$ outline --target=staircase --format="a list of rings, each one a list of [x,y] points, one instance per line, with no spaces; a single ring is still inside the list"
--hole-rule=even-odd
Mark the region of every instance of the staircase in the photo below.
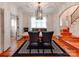
[[[66,28],[61,31],[61,36],[64,37],[71,37],[72,35],[73,34],[69,32],[69,28]]]
[[[72,25],[75,24],[73,23],[77,21],[77,18],[79,21],[78,17],[79,19],[79,7],[78,7],[71,16],[71,24],[70,26],[69,27],[65,27],[65,28],[62,29],[60,33],[61,33],[61,37],[60,40],[55,40],[67,53],[71,56],[79,56],[79,37],[75,37],[71,34],[73,33],[70,33],[69,28],[70,27],[72,26],[71,25]]]

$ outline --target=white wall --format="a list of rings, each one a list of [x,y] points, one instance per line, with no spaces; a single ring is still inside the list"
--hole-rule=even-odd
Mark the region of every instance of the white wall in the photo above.
[[[31,17],[32,15],[28,13],[25,14],[24,12],[23,17],[23,27],[25,27],[29,29],[30,32],[31,30]]]
[[[11,48],[11,43],[12,45],[11,40],[10,33],[11,27],[10,29],[11,23],[11,14],[13,14],[15,16],[19,16],[19,35],[21,36],[23,29],[23,20],[22,22],[23,18],[23,14],[22,11],[17,9],[17,6],[11,3],[2,3],[1,1],[0,6],[0,8],[3,8],[4,10],[4,41],[2,45],[4,45],[4,51],[8,49],[10,46]],[[16,32],[15,35],[16,37]],[[14,37],[14,39],[15,39],[15,38]]]
[[[70,29],[70,33],[71,32],[73,36],[78,37],[79,37],[79,19],[78,19],[71,25]]]
[[[60,20],[62,20],[62,26],[60,27],[64,27],[63,28],[67,26],[69,27],[71,22],[71,14],[75,11],[78,6],[75,6],[71,7],[65,10],[60,17]]]
[[[76,19],[79,18],[79,6],[78,6],[75,11],[71,16],[72,22]]]
[[[7,7],[9,7],[7,3],[0,3],[0,8],[3,8],[4,10],[4,26],[3,24],[4,28],[4,40],[3,44],[4,46],[4,50],[6,50],[10,45],[10,21],[9,17],[11,17],[9,15],[10,11],[9,13],[9,8]]]
[[[2,26],[1,28],[1,17],[0,19],[0,54],[2,50],[2,48],[1,44],[2,46],[1,41],[2,37],[1,36],[2,35],[1,30]],[[1,16],[1,10],[0,12],[0,18]]]
[[[4,45],[3,41],[4,43],[4,25],[3,27],[4,23],[4,10],[0,8],[0,53],[2,53]]]
[[[31,23],[31,18],[29,18],[33,15],[30,15],[24,14],[23,18],[24,16],[23,24],[25,25],[22,27],[28,27],[30,31]],[[46,19],[47,17],[47,30],[49,31],[53,31],[53,23],[52,14],[48,14],[50,15],[47,15]]]
[[[18,11],[19,23],[19,30],[18,28],[19,34],[18,32],[19,37],[17,39],[18,41],[21,37],[22,39],[23,27],[23,18],[24,20],[23,15],[23,11],[19,9],[18,9],[17,13]]]
[[[10,16],[11,18],[10,14],[12,14],[16,16],[17,14],[17,10],[15,6],[11,4],[7,3],[5,3],[5,8],[4,6],[5,11],[4,14],[5,12],[4,17],[4,51],[8,49],[11,45],[10,30],[11,29],[10,26],[11,26],[10,21],[11,20]],[[15,39],[15,38],[14,37],[14,39]]]
[[[52,15],[53,16],[52,14],[48,14],[47,17],[47,31],[54,31],[53,24],[54,24],[53,21]]]
[[[23,27],[27,27],[26,28],[29,26],[29,22],[28,24],[30,16],[26,14],[23,14],[23,20],[24,18],[23,23]]]

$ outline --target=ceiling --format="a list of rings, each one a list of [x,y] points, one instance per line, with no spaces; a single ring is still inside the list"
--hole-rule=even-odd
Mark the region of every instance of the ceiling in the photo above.
[[[43,13],[55,13],[55,12],[58,12],[61,8],[65,7],[66,5],[71,4],[72,2],[41,2],[41,7],[42,7]],[[14,4],[16,4],[18,6],[19,9],[22,9],[24,12],[35,13],[35,10],[37,9],[37,2],[15,2]],[[73,3],[74,3],[74,2]]]
[[[65,3],[59,2],[61,3],[54,2],[50,2],[46,3],[48,2],[44,2],[42,3],[41,1],[41,6],[43,10],[44,13],[50,13],[57,10],[60,6],[60,8],[65,4],[67,3]],[[20,2],[18,3],[14,3],[21,9],[22,9],[27,12],[31,12],[31,13],[35,12],[35,11],[37,8],[37,2],[33,3],[35,2]]]

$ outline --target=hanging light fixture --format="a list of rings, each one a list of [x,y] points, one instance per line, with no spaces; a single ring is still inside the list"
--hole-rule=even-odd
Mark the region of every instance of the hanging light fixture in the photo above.
[[[36,20],[40,19],[41,21],[43,18],[43,12],[41,6],[41,2],[38,2],[38,6],[36,12]]]

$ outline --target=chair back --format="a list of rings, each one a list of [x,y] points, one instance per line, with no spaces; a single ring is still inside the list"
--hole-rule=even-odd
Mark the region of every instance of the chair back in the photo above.
[[[54,32],[42,32],[43,38],[42,37],[43,42],[51,43],[52,37]]]
[[[38,42],[39,38],[39,32],[28,32],[29,34],[30,40],[28,41],[33,42]]]

